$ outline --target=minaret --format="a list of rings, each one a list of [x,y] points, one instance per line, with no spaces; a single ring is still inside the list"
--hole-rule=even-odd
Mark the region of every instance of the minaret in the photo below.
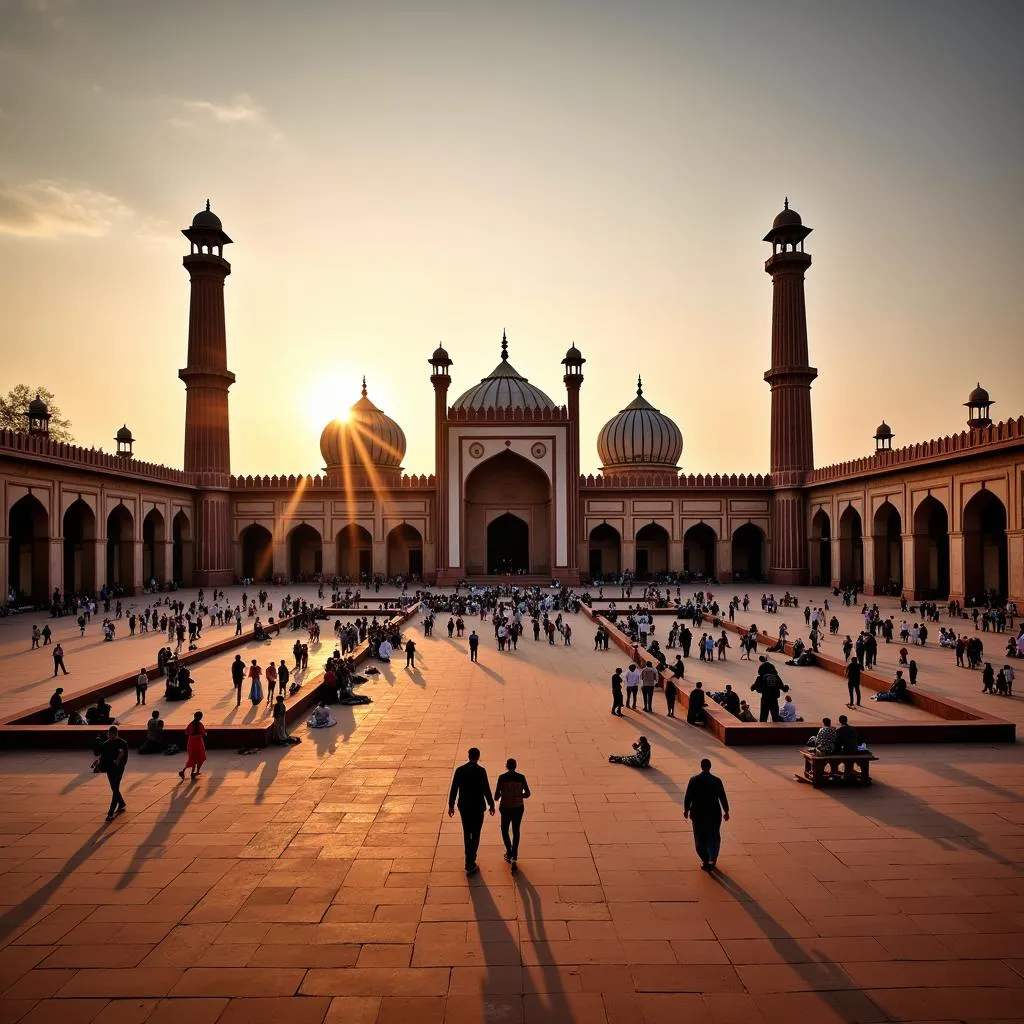
[[[447,571],[449,558],[448,516],[447,502],[448,498],[447,401],[447,395],[450,384],[450,368],[452,361],[444,347],[440,344],[428,361],[433,371],[430,379],[435,391],[435,503],[436,569],[439,577]]]
[[[568,523],[567,566],[574,584],[579,584],[580,543],[582,530],[582,521],[579,500],[580,448],[579,410],[580,390],[584,379],[582,366],[586,361],[579,349],[573,343],[561,362],[565,368],[563,379],[567,393],[567,408],[569,416],[569,427],[567,472],[569,484],[567,493],[568,503],[567,513]]]
[[[809,389],[818,372],[809,365],[804,284],[804,276],[812,257],[804,251],[804,241],[811,229],[803,225],[799,214],[789,207],[788,198],[764,240],[772,244],[774,254],[765,262],[765,271],[772,277],[773,301],[771,368],[763,375],[771,388],[771,422],[770,467],[773,489],[771,581],[781,584],[807,584],[809,548],[806,541],[804,486],[813,467],[813,430]]]
[[[224,302],[224,281],[232,269],[222,255],[224,245],[232,243],[207,201],[205,209],[196,214],[190,227],[182,231],[190,243],[190,253],[183,258],[183,264],[190,274],[191,286],[187,366],[178,373],[186,388],[184,470],[193,475],[193,482],[201,488],[196,500],[195,562],[192,580],[198,586],[227,584],[233,581],[229,488],[230,458],[228,391],[236,376],[228,370]]]

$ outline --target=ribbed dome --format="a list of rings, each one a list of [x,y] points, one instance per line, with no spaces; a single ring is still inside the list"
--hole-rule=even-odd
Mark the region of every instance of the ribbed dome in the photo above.
[[[889,438],[893,437],[893,433],[891,427],[883,420],[877,428],[874,436],[876,439],[881,438]]]
[[[432,364],[443,365],[451,365],[451,361],[449,355],[443,345],[439,345],[432,355],[428,362]]]
[[[518,373],[508,361],[506,337],[503,332],[501,361],[492,373],[460,396],[453,404],[452,408],[470,410],[503,409],[556,410],[558,406],[543,392]]]
[[[969,396],[967,404],[972,405],[977,405],[992,404],[987,390],[982,387],[979,382],[975,389],[972,390]]]
[[[197,213],[194,217],[191,226],[195,229],[209,229],[222,230],[222,223],[219,217],[210,210],[210,201],[207,200],[205,209]]]
[[[637,397],[624,409],[605,424],[598,436],[597,445],[599,456],[605,469],[649,468],[671,470],[676,468],[683,449],[683,440],[680,430],[674,421],[654,407],[642,395],[642,381],[638,378]]]
[[[364,378],[361,398],[352,406],[347,420],[333,420],[325,427],[320,440],[321,452],[328,470],[344,466],[357,467],[369,466],[393,469],[399,469],[407,447],[405,434],[398,424],[374,405],[367,395],[366,383]]]
[[[773,222],[773,229],[788,227],[798,226],[802,225],[802,220],[799,214],[788,206],[788,196],[784,203],[784,208],[776,217]]]

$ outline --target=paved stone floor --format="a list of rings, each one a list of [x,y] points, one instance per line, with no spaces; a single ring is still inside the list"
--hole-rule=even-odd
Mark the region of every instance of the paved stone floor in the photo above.
[[[726,750],[695,728],[638,713],[620,721],[609,716],[607,676],[620,654],[596,654],[582,625],[572,650],[526,641],[516,655],[499,656],[486,633],[478,666],[469,664],[463,641],[421,640],[416,673],[397,662],[364,688],[376,703],[343,712],[333,731],[295,730],[304,743],[247,756],[214,751],[198,783],[178,782],[179,758],[131,758],[125,784],[129,813],[105,826],[108,790],[79,753],[0,754],[5,813],[0,825],[0,1022],[352,1022],[640,1022],[1019,1021],[1024,1018],[1024,783],[1018,746],[884,747],[870,791],[820,792],[792,781],[798,758],[792,749]],[[534,791],[526,812],[520,874],[512,878],[503,862],[496,821],[487,819],[477,878],[464,878],[459,825],[443,814],[450,773],[474,743],[494,779],[507,755],[518,757]],[[718,878],[700,872],[680,804],[686,779],[704,754],[712,758],[733,802]],[[1,691],[39,678],[38,664],[27,669],[8,620],[0,625]],[[653,770],[640,773],[606,763],[608,752],[625,752],[642,728],[655,745]],[[130,642],[117,641],[73,664],[73,673],[111,675],[110,659],[138,660]],[[933,678],[946,678],[937,655]]]

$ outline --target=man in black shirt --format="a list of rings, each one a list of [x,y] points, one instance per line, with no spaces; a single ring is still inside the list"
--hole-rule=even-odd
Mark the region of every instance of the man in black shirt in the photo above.
[[[245,676],[245,666],[240,655],[236,655],[231,667],[232,680],[236,693],[236,707],[240,707],[242,694],[242,687]]]
[[[108,731],[108,738],[101,746],[99,756],[93,764],[93,770],[107,775],[112,794],[112,798],[106,819],[107,823],[113,820],[115,813],[124,813],[126,804],[120,792],[120,786],[128,759],[128,745],[118,734],[117,725],[111,725]]]
[[[486,771],[479,763],[480,751],[475,747],[468,750],[468,761],[455,770],[448,798],[448,815],[453,817],[457,800],[464,835],[465,857],[465,867],[467,875],[473,875],[477,870],[476,858],[486,805],[491,815],[495,814],[495,807]]]
[[[711,774],[711,761],[706,758],[700,762],[701,772],[689,779],[684,798],[684,817],[692,822],[695,847],[701,862],[702,870],[710,871],[715,868],[721,845],[720,829],[722,820],[729,821],[729,806],[724,787],[720,779]]]
[[[531,794],[525,776],[517,771],[517,761],[513,758],[509,758],[506,763],[507,771],[499,776],[493,798],[499,803],[502,838],[506,848],[505,859],[511,866],[512,870],[516,872],[520,835],[520,828],[524,810],[524,802]],[[509,834],[511,827],[511,839]]]
[[[851,658],[846,667],[845,672],[848,684],[849,698],[848,707],[853,708],[855,700],[857,706],[861,706],[861,692],[860,688],[861,678],[861,667],[856,658]]]
[[[622,668],[616,668],[611,680],[613,701],[611,713],[622,718],[623,696],[623,689]]]

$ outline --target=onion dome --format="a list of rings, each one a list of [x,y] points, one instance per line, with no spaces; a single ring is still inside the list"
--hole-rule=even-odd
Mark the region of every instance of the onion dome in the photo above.
[[[682,453],[683,439],[680,430],[674,421],[654,407],[643,397],[642,382],[638,376],[637,396],[629,405],[604,425],[599,434],[597,442],[598,453],[605,471],[641,469],[675,470]]]
[[[439,345],[430,358],[429,362],[441,364],[450,363],[450,357],[443,345]]]
[[[975,389],[972,390],[968,398],[966,405],[983,405],[992,404],[989,394],[986,389],[981,386],[979,381]]]
[[[209,198],[207,199],[205,209],[197,213],[194,217],[191,225],[193,229],[218,230],[222,230],[222,223],[219,217],[211,211]]]
[[[405,455],[407,444],[404,432],[395,421],[384,413],[368,398],[366,383],[364,376],[361,397],[351,408],[347,420],[335,419],[325,427],[320,440],[321,452],[328,470],[346,466],[357,468],[370,467],[398,470]]]
[[[773,229],[792,227],[798,227],[802,225],[802,220],[798,212],[790,208],[788,201],[788,197],[786,197],[784,203],[784,208],[775,218],[772,225]]]
[[[42,400],[38,392],[36,396],[28,405],[28,416],[31,418],[45,418],[49,416],[49,411],[46,402]]]
[[[567,351],[562,364],[569,366],[578,366],[583,364],[585,360],[580,351],[573,343]]]
[[[131,431],[125,424],[120,428],[117,431],[114,438],[116,442],[122,442],[131,443],[134,439]]]
[[[877,428],[874,436],[876,439],[887,438],[893,438],[893,432],[890,426],[883,420]]]
[[[558,409],[556,403],[538,388],[517,372],[508,360],[507,337],[503,331],[501,360],[492,373],[460,396],[451,407],[456,410],[520,409],[537,411]]]

